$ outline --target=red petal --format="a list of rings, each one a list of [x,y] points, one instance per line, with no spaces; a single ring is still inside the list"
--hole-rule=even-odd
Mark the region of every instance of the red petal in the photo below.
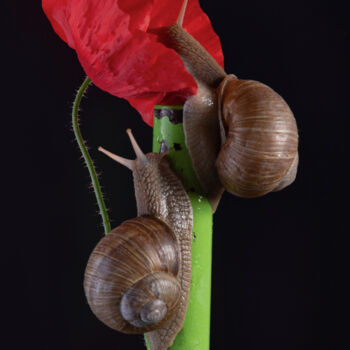
[[[148,28],[167,26],[174,23],[182,3],[180,0],[174,6],[173,1],[148,0],[43,0],[43,8],[58,35],[76,50],[79,59],[85,71],[95,85],[116,96],[126,98],[141,114],[143,118],[148,124],[152,124],[152,111],[153,105],[166,101],[178,101],[182,103],[192,94],[196,93],[197,86],[193,78],[187,71],[178,55],[172,50],[157,42],[157,37],[153,34],[146,32]],[[220,41],[212,29],[209,20],[199,7],[198,0],[189,0],[188,12],[186,13],[184,23],[187,30],[204,44],[212,55],[222,64]]]
[[[188,0],[188,2],[183,23],[184,29],[202,44],[205,48],[222,67],[224,67],[224,59],[221,46],[220,39],[214,31],[208,17],[201,8],[198,0]],[[153,29],[174,24],[176,20],[183,2],[183,0],[173,1],[155,0],[150,24],[150,28]]]
[[[150,94],[140,95],[134,98],[129,98],[127,99],[130,104],[141,114],[143,119],[149,126],[153,126],[153,111],[154,105],[159,104],[159,103],[163,98],[164,97],[164,93],[157,93],[159,94],[153,93],[155,94]]]
[[[63,41],[65,41],[70,47],[74,48],[74,41],[71,34],[71,28],[68,20],[70,15],[69,0],[42,0],[42,6],[44,11],[46,15],[49,19],[53,28]]]
[[[132,33],[135,29],[136,30],[146,31],[149,25],[151,19],[151,15],[153,4],[153,0],[118,0],[119,8],[124,12],[130,15],[131,20],[130,22],[129,29]]]

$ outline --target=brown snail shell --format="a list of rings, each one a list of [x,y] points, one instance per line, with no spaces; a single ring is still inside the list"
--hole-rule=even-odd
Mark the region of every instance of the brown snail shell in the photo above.
[[[182,28],[180,22],[166,29],[162,36],[165,44],[177,51],[188,69],[198,83],[198,94],[187,100],[184,107],[184,124],[186,140],[196,173],[215,211],[223,190],[219,178],[228,191],[243,197],[254,197],[285,187],[294,180],[298,161],[297,145],[298,137],[295,119],[288,106],[280,96],[265,85],[258,82],[239,80],[234,76],[228,76],[224,71],[199,43]],[[152,215],[152,219],[172,227],[179,248],[171,249],[172,262],[161,259],[168,254],[152,252],[153,246],[149,247],[151,252],[149,257],[140,248],[144,239],[129,242],[129,234],[122,234],[120,230],[126,226],[137,226],[145,217],[141,216],[126,222],[102,239],[90,258],[86,272],[84,285],[89,304],[97,317],[112,328],[129,333],[147,333],[152,350],[165,350],[172,344],[176,335],[181,329],[186,314],[191,276],[191,246],[193,215],[189,199],[181,184],[162,155],[150,154],[144,156],[131,136],[137,157],[135,161],[114,158],[133,170],[138,215]],[[109,240],[113,240],[113,235],[117,236],[117,245],[121,250],[109,247]],[[164,297],[161,288],[166,288],[172,298]],[[113,277],[121,278],[120,282],[114,282]],[[134,269],[130,265],[129,260],[133,261]],[[206,135],[212,135],[210,140],[206,139]],[[101,278],[96,272],[102,272]],[[117,268],[113,270],[108,264]],[[124,267],[127,272],[121,272]]]
[[[246,198],[258,197],[273,191],[278,191],[292,183],[296,176],[298,161],[298,134],[296,122],[293,114],[288,105],[280,95],[266,85],[256,81],[248,80],[239,80],[233,75],[227,75],[216,90],[198,82],[198,93],[187,100],[184,106],[184,127],[186,138],[186,142],[195,172],[215,211],[224,189],[235,195]]]
[[[226,190],[238,196],[247,198],[260,196],[277,189],[281,189],[295,179],[297,163],[298,133],[295,119],[291,110],[282,97],[269,87],[257,81],[245,80],[240,80],[233,76],[228,75],[220,85],[218,90],[219,108],[219,118],[223,143],[218,156],[216,164],[219,178]]]
[[[284,188],[294,181],[298,164],[298,133],[295,119],[289,107],[282,97],[269,87],[257,81],[239,80],[235,75],[227,75],[222,68],[201,45],[201,44],[183,29],[180,22],[164,29],[161,37],[164,44],[176,50],[188,70],[198,83],[198,92],[186,101],[184,107],[184,127],[186,142],[195,172],[205,194],[215,211],[224,189],[238,196],[247,198],[256,197]]]
[[[145,333],[161,327],[173,316],[180,302],[181,288],[177,278],[181,261],[177,239],[172,229],[164,222],[154,217],[148,216],[141,216],[126,221],[101,239],[90,256],[85,272],[84,287],[86,296],[90,307],[95,315],[105,324],[111,328],[126,333]]]
[[[144,154],[132,135],[131,130],[127,130],[132,145],[137,157],[135,160],[126,159],[101,148],[99,149],[113,159],[132,170],[133,175],[138,217],[125,222],[102,239],[93,252],[89,260],[85,276],[85,291],[90,307],[98,318],[108,326],[125,333],[146,333],[151,350],[166,350],[173,342],[177,334],[181,329],[185,318],[189,297],[191,277],[191,258],[193,214],[190,200],[181,182],[172,170],[166,156],[166,152],[160,154],[154,153]]]

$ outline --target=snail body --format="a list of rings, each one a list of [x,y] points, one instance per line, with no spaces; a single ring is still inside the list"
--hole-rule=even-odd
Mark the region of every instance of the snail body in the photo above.
[[[111,328],[127,333],[144,333],[158,328],[168,321],[173,314],[180,301],[180,286],[177,279],[180,262],[180,254],[176,237],[172,229],[162,221],[152,216],[141,216],[126,221],[114,229],[99,242],[90,256],[86,269],[84,286],[88,302],[92,310],[100,320]]]
[[[238,196],[248,198],[261,196],[272,191],[280,190],[294,181],[298,163],[298,133],[295,118],[288,105],[280,95],[266,85],[256,81],[239,79],[233,74],[228,75],[203,47],[199,42],[183,29],[182,24],[187,1],[184,0],[177,23],[163,29],[160,36],[163,43],[177,52],[188,70],[197,82],[198,92],[184,103],[183,119],[186,142],[195,172],[203,188],[215,211],[224,189]]]
[[[191,275],[191,254],[193,215],[190,201],[180,181],[172,171],[164,153],[160,154],[150,153],[145,156],[139,148],[130,131],[128,133],[137,156],[137,160],[128,160],[112,154],[106,150],[100,149],[112,158],[128,167],[133,171],[138,217],[126,221],[102,238],[90,256],[85,273],[84,286],[86,297],[93,312],[102,322],[112,328],[125,333],[146,333],[152,350],[164,350],[168,348],[181,328],[185,317],[189,294]]]
[[[92,310],[99,319],[111,328],[127,333],[146,333],[152,350],[165,350],[172,345],[177,333],[181,330],[185,316],[188,302],[191,276],[191,254],[193,215],[190,200],[181,182],[173,172],[164,154],[143,154],[129,130],[129,136],[137,156],[137,160],[128,160],[101,149],[106,154],[131,169],[133,173],[138,216],[121,224],[100,241],[90,257],[85,274],[84,287],[88,302]],[[183,120],[186,143],[196,175],[215,212],[224,189],[240,197],[255,197],[284,188],[294,181],[298,163],[298,136],[296,123],[292,112],[283,98],[266,85],[255,81],[241,80],[233,75],[228,75],[222,68],[198,42],[181,27],[187,1],[185,0],[177,23],[160,31],[160,37],[164,44],[175,49],[198,84],[198,92],[184,103]]]

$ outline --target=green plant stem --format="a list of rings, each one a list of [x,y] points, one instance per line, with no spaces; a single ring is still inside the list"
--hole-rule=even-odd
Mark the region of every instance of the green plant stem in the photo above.
[[[72,124],[75,137],[89,172],[100,213],[103,223],[105,234],[107,234],[111,229],[109,218],[106,207],[104,202],[102,193],[98,178],[90,155],[86,147],[80,131],[78,118],[79,112],[79,108],[82,98],[84,94],[91,82],[91,81],[87,76],[84,81],[80,87],[78,91],[73,104],[72,117]]]
[[[173,345],[168,349],[175,350],[209,350],[210,346],[210,312],[211,290],[211,267],[212,245],[212,210],[209,201],[203,196],[201,187],[195,175],[189,155],[186,148],[182,124],[174,124],[170,122],[168,117],[166,116],[159,119],[154,117],[153,142],[153,152],[159,152],[162,144],[166,144],[170,148],[174,148],[167,154],[172,167],[179,177],[188,193],[192,203],[194,218],[192,253],[192,277],[189,304],[183,328],[177,336]],[[168,112],[182,110],[182,106],[155,106],[155,109],[162,109],[162,116],[169,110]],[[146,339],[147,348],[150,349],[148,344]]]
[[[186,148],[182,124],[172,124],[167,116],[160,119],[154,118],[153,152],[159,152],[163,140],[168,147],[173,149],[168,155],[172,167],[182,181],[189,195],[192,204],[194,217],[192,253],[192,277],[189,303],[183,327],[170,348],[172,350],[210,350],[210,310],[211,288],[211,262],[212,240],[212,211],[208,200],[203,196],[201,188],[193,170],[190,158]],[[93,163],[80,131],[78,117],[79,107],[84,94],[91,82],[87,76],[78,91],[73,104],[72,119],[73,131],[85,162],[88,168],[106,235],[110,230],[110,222],[97,175],[94,168]],[[181,106],[156,106],[155,109],[180,110]],[[147,349],[150,349],[146,338]]]

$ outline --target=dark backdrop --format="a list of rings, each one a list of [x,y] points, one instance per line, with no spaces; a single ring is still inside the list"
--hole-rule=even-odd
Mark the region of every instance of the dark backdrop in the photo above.
[[[331,297],[336,279],[332,261],[336,257],[337,234],[344,232],[344,222],[338,214],[338,205],[343,188],[342,179],[344,156],[346,82],[349,34],[345,27],[345,13],[335,1],[252,1],[202,0],[201,5],[211,18],[214,28],[222,40],[226,70],[241,78],[259,80],[271,86],[284,97],[294,111],[300,133],[300,163],[298,176],[294,184],[281,192],[270,194],[262,198],[247,200],[225,194],[214,219],[212,315],[211,349],[234,349],[238,350],[273,349],[293,350],[326,348],[337,349],[339,307]],[[13,16],[9,47],[17,56],[2,71],[12,77],[9,87],[15,98],[4,120],[11,122],[2,133],[7,145],[3,153],[3,171],[10,177],[3,183],[8,211],[4,221],[9,226],[3,236],[14,239],[3,247],[4,270],[10,271],[9,277],[3,278],[3,287],[12,297],[3,303],[12,310],[5,322],[10,326],[11,349],[21,349],[24,345],[38,349],[143,349],[143,337],[123,335],[107,328],[93,316],[87,305],[82,286],[84,268],[90,252],[101,237],[103,231],[86,169],[82,161],[71,130],[70,115],[74,94],[85,76],[74,52],[55,34],[40,7],[40,1],[14,1],[10,12]],[[123,156],[132,158],[133,154],[125,133],[126,128],[131,127],[145,152],[151,151],[152,129],[144,124],[128,103],[92,87],[82,105],[81,128],[99,172],[113,225],[136,215],[131,173],[96,151],[97,146],[101,145]]]

